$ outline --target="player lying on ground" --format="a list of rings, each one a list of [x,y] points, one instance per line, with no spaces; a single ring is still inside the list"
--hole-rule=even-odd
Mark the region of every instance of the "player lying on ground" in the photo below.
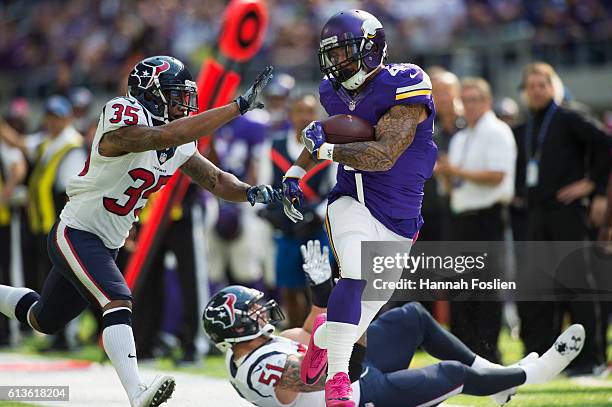
[[[479,396],[492,395],[498,404],[505,404],[519,385],[546,382],[560,373],[581,351],[584,341],[584,328],[580,325],[573,325],[564,332],[544,355],[531,354],[515,366],[505,367],[494,364],[476,355],[457,338],[439,325],[419,303],[413,302],[386,312],[367,329],[367,348],[363,337],[355,347],[350,360],[352,385],[358,406],[394,407],[432,406],[460,393]],[[274,300],[264,300],[262,292],[240,286],[229,286],[212,297],[204,312],[203,322],[206,333],[220,349],[227,350],[226,363],[231,383],[242,398],[261,407],[325,407],[326,360],[321,360],[319,373],[312,378],[314,385],[304,385],[300,371],[311,330],[317,330],[325,320],[325,312],[332,281],[326,248],[321,252],[319,243],[310,241],[307,247],[301,246],[305,261],[304,268],[312,283],[313,306],[302,328],[289,329],[276,336],[272,324],[283,319],[284,315]],[[407,369],[419,345],[442,362],[421,369]]]
[[[326,389],[327,406],[353,406],[348,366],[353,345],[364,332],[388,298],[377,301],[362,301],[361,297],[366,283],[361,274],[361,241],[381,241],[404,242],[407,253],[423,222],[421,211],[424,183],[431,177],[438,150],[432,138],[435,113],[430,81],[427,75],[419,66],[412,64],[385,64],[387,48],[383,26],[375,16],[361,10],[347,10],[339,13],[330,18],[322,29],[319,50],[320,69],[326,76],[319,88],[321,104],[329,115],[348,114],[356,116],[375,126],[375,141],[334,144],[328,142],[320,122],[313,122],[303,132],[305,148],[296,162],[287,172],[283,181],[284,205],[287,216],[295,222],[303,218],[296,207],[303,195],[298,182],[321,159],[338,161],[337,183],[329,195],[326,224],[331,245],[341,270],[341,278],[330,297],[327,323],[322,329],[327,331],[325,343],[316,343],[329,351],[329,385]]]
[[[197,91],[191,75],[181,62],[171,57],[159,56],[145,59],[136,65],[128,80],[128,96],[115,98],[108,102],[103,109],[93,142],[91,154],[82,172],[71,180],[67,188],[69,200],[49,235],[48,250],[53,265],[40,294],[26,288],[16,288],[0,285],[0,313],[26,323],[39,332],[51,334],[63,327],[90,305],[102,311],[104,349],[115,368],[132,406],[157,406],[169,398],[174,389],[174,379],[168,376],[157,377],[149,387],[143,384],[138,371],[135,346],[131,325],[132,295],[115,261],[118,249],[123,245],[132,225],[151,194],[160,190],[179,168],[202,186],[221,198],[235,202],[269,203],[280,198],[280,193],[269,186],[251,186],[220,170],[199,154],[195,141],[243,113],[261,107],[260,94],[271,76],[271,67],[266,68],[247,92],[228,105],[187,117],[197,110]]]

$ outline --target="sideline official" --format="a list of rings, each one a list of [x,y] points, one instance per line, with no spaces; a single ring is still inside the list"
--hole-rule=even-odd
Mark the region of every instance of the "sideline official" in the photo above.
[[[475,241],[486,242],[503,240],[504,223],[502,216],[503,208],[513,199],[516,155],[516,145],[510,126],[497,118],[492,110],[492,97],[489,84],[482,78],[467,78],[462,81],[461,95],[467,127],[454,135],[450,142],[447,162],[441,159],[438,164],[440,172],[446,175],[447,182],[450,187],[452,219],[452,235],[454,241]],[[502,307],[500,302],[494,301],[481,302],[483,301],[455,301],[451,303],[451,331],[466,343],[476,353],[489,360],[499,363],[500,359],[497,345],[501,324]],[[493,248],[489,251],[485,242],[482,250],[488,252],[487,277],[493,278],[501,275],[500,258],[494,254],[499,251]],[[477,299],[477,293],[472,297]]]
[[[517,162],[517,196],[525,221],[525,229],[514,239],[534,241],[579,241],[588,240],[588,208],[591,201],[605,199],[611,166],[610,151],[611,139],[601,125],[580,112],[562,104],[563,86],[559,77],[550,65],[543,63],[536,63],[526,66],[523,75],[523,84],[526,100],[529,110],[526,123],[514,129],[519,151]],[[604,361],[604,348],[598,339],[598,326],[599,304],[592,301],[574,301],[566,302],[519,302],[519,314],[521,318],[521,337],[525,345],[525,352],[543,352],[560,331],[565,309],[570,312],[572,323],[582,323],[586,330],[586,342],[583,350],[570,366],[570,374],[592,373],[594,368]],[[591,271],[585,259],[576,259],[577,263],[571,270],[571,275],[521,275],[522,269],[519,265],[519,277],[533,284],[534,280],[552,287],[559,284],[566,284],[571,279],[573,287],[567,286],[565,290],[592,286]],[[549,247],[554,251],[555,244],[551,243]]]

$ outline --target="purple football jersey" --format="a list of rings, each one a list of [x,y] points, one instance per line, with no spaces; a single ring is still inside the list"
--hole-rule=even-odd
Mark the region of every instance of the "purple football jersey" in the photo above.
[[[412,64],[388,64],[357,94],[353,97],[342,87],[336,92],[333,88],[332,80],[324,79],[320,86],[320,100],[328,115],[349,114],[357,116],[375,126],[380,118],[394,105],[403,104],[422,104],[428,109],[428,118],[418,125],[413,142],[400,157],[390,170],[377,172],[355,170],[342,164],[338,167],[337,184],[329,194],[329,204],[342,196],[350,196],[358,201],[358,187],[356,183],[356,174],[361,174],[364,203],[374,217],[392,231],[402,236],[413,238],[422,225],[421,208],[425,181],[431,177],[437,154],[437,148],[432,138],[435,112],[431,89],[432,85],[428,76],[419,66]]]
[[[261,149],[268,133],[267,128],[267,114],[264,112],[250,112],[244,116],[240,116],[233,120],[216,131],[214,137],[214,141],[215,150],[219,158],[219,167],[225,171],[230,172],[235,175],[240,179],[246,179],[248,175],[249,167],[254,156],[260,154],[257,149]]]

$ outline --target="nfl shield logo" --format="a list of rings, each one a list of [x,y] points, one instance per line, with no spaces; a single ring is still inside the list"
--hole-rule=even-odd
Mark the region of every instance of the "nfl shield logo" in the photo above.
[[[159,160],[161,164],[165,163],[167,159],[167,155],[164,151],[164,153],[161,153],[159,157]]]

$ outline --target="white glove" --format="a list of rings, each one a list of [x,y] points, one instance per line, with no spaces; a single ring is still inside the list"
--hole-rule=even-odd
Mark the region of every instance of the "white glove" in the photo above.
[[[309,240],[306,245],[301,245],[301,252],[304,260],[303,269],[312,285],[317,285],[322,283],[331,278],[332,273],[329,261],[329,248],[325,245],[321,251],[321,245],[319,240]]]

